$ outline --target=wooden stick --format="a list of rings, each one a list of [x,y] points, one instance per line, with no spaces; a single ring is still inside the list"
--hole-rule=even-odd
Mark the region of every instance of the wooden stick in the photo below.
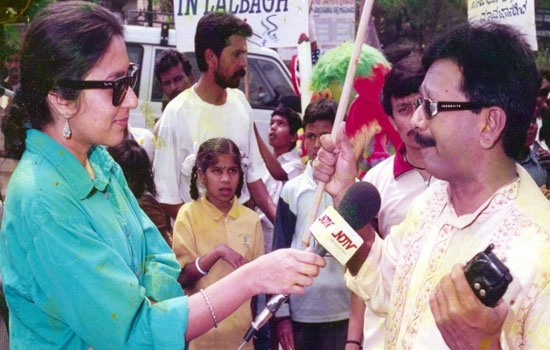
[[[347,71],[343,87],[342,92],[334,122],[331,135],[332,139],[336,142],[336,137],[339,126],[343,121],[347,110],[348,103],[355,78],[356,71],[361,52],[361,49],[366,37],[366,33],[374,0],[366,0],[362,12],[357,31],[354,48]],[[319,182],[317,186],[312,205],[312,209],[309,213],[304,230],[302,234],[302,245],[308,248],[311,235],[309,228],[317,217],[321,199],[325,188],[326,183]]]
[[[311,43],[308,37],[308,41],[299,42],[297,47],[298,53],[298,58],[300,73],[300,91],[302,116],[306,108],[310,101],[312,96],[312,92],[310,87],[312,70],[311,53]]]

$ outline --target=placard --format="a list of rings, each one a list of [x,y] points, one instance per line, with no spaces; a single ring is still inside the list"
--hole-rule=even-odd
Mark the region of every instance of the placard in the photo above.
[[[525,38],[534,51],[538,50],[536,33],[534,0],[468,0],[468,18],[469,22],[478,21],[482,22],[491,21],[512,25],[525,35]]]
[[[302,33],[308,34],[308,0],[174,0],[174,10],[177,46],[178,51],[194,51],[194,37],[197,23],[202,16],[210,12],[221,11],[230,12],[249,23],[253,29],[254,34],[248,42],[260,46],[272,48],[296,46],[299,38]]]
[[[322,52],[340,45],[346,41],[353,42],[355,37],[355,29],[356,5],[354,0],[312,0],[312,11],[316,27],[317,39],[318,45]]]

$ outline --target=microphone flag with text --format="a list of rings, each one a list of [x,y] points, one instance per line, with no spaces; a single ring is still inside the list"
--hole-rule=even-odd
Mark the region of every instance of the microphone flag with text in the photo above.
[[[377,215],[380,208],[381,200],[378,190],[370,183],[366,182],[356,182],[347,190],[337,210],[330,205],[313,223],[309,229],[317,242],[314,252],[323,257],[327,252],[334,256],[344,266],[363,243],[363,239],[355,232],[368,224]]]
[[[330,205],[313,223],[309,229],[317,241],[313,251],[322,257],[328,252],[333,256],[344,266],[363,243],[363,239],[356,232],[377,216],[381,202],[379,191],[369,182],[355,182],[345,193],[337,209]],[[266,303],[266,307],[254,320],[244,337],[244,345],[251,339],[255,332],[261,328],[276,312],[288,298],[288,294],[280,294],[274,296]]]

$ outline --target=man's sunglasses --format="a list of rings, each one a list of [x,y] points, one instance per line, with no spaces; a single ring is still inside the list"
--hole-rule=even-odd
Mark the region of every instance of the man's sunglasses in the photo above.
[[[139,68],[138,64],[131,63],[129,67],[127,75],[116,79],[112,81],[99,81],[77,80],[61,80],[56,84],[60,87],[68,88],[76,90],[91,89],[113,89],[113,93],[112,102],[113,106],[119,106],[123,101],[129,87],[134,88],[137,81]]]
[[[452,102],[434,101],[429,99],[419,98],[414,101],[415,108],[422,106],[427,117],[427,119],[432,119],[440,112],[448,111],[469,110],[479,109],[485,107],[484,105],[468,102]]]

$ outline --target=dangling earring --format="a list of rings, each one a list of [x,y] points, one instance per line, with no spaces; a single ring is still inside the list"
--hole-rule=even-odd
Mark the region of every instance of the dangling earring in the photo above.
[[[205,196],[207,191],[206,192],[206,187],[203,180],[201,179],[198,186],[199,197],[201,197]]]
[[[63,134],[64,138],[69,139],[71,135],[71,131],[69,123],[69,119],[66,119],[66,121],[63,130]]]

